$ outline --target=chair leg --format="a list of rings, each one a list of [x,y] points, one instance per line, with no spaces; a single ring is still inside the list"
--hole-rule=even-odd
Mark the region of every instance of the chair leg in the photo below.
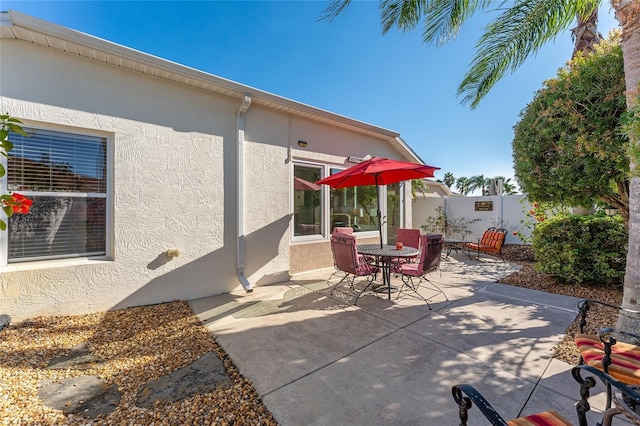
[[[345,273],[341,280],[336,283],[331,290],[330,295],[332,295],[338,286],[346,280],[348,289],[355,290],[355,281],[357,276],[349,273]],[[366,286],[359,292],[354,301],[354,305],[356,305],[359,298],[368,288],[373,286],[373,282],[375,279],[375,274],[368,276]],[[379,298],[378,294],[374,291],[376,298]]]
[[[419,283],[415,284],[413,281],[413,277],[407,276],[403,276],[402,280],[403,284],[398,291],[396,298],[397,299],[399,298],[403,288],[406,286],[411,290],[418,296],[427,303],[429,310],[432,310],[430,303],[430,300],[438,294],[442,294],[448,302],[449,300],[447,296],[442,289],[429,280],[425,277],[420,277]],[[437,293],[428,299],[421,295],[418,291],[420,284],[424,281],[428,282],[433,288]]]
[[[350,288],[353,288],[353,282],[349,280],[349,276],[352,275],[346,272],[345,273],[345,274],[333,287],[330,293],[330,295],[333,295],[333,293],[338,286],[344,281],[346,280],[349,285]],[[331,275],[333,276],[335,273]]]
[[[403,284],[402,285],[398,291],[396,298],[397,299],[399,298],[403,288],[406,286],[407,287],[411,290],[424,301],[426,302],[429,310],[432,310],[431,306],[428,300],[417,291],[417,287],[418,286],[414,285],[412,277],[406,277],[408,278],[403,277],[402,280]]]
[[[373,282],[375,278],[375,275],[374,275],[369,279],[367,280],[368,282],[366,286],[364,288],[357,296],[354,302],[354,306],[357,305],[357,302],[359,298],[367,289],[367,288],[372,287],[372,290],[373,292],[376,296],[376,298],[380,298],[379,297],[377,293],[373,288]]]
[[[421,278],[421,283],[422,281],[422,280],[427,281],[431,286],[435,288],[437,292],[442,294],[445,298],[446,301],[450,301],[449,300],[447,296],[442,289],[435,284],[431,281],[426,278]]]

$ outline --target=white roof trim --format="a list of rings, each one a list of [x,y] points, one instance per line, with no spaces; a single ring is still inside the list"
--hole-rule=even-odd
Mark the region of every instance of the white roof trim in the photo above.
[[[386,139],[409,160],[424,163],[420,158],[400,137],[399,133],[340,115],[229,80],[186,66],[74,30],[51,23],[16,11],[11,10],[0,14],[0,39],[17,39],[75,54],[87,58],[134,71],[212,92],[240,99],[247,93],[251,95],[253,103],[277,110],[359,132]]]

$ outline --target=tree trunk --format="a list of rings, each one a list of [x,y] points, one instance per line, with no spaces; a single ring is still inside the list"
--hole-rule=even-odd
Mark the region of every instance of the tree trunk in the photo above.
[[[624,221],[624,225],[627,231],[629,231],[629,180],[616,180],[616,186],[618,191],[617,195],[604,196],[600,198],[603,202],[617,209],[618,213],[623,217]]]
[[[572,56],[573,59],[579,51],[584,54],[587,54],[591,52],[595,49],[595,45],[603,39],[602,35],[597,30],[598,11],[597,7],[592,14],[585,19],[578,15],[577,18],[577,26],[571,30],[574,43],[574,50]]]
[[[615,15],[622,28],[621,44],[623,53],[627,105],[630,109],[638,101],[640,76],[640,0],[611,0]],[[640,166],[632,155],[630,160],[631,178],[629,188],[629,240],[622,306],[629,309],[640,310],[640,179],[637,174],[640,170]],[[632,318],[621,314],[617,323],[617,328],[640,334],[640,321],[636,318]],[[630,144],[636,148],[640,148],[640,141],[638,135],[630,134]]]

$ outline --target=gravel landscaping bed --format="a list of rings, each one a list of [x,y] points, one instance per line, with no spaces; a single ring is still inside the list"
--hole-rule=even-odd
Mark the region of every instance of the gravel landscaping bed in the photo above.
[[[228,357],[198,320],[186,302],[173,302],[158,305],[80,316],[39,317],[11,325],[0,333],[0,424],[6,425],[277,425],[249,381],[243,378]],[[231,382],[228,388],[190,397],[172,403],[164,402],[145,409],[135,405],[140,388],[152,380],[191,364],[202,355],[213,351],[222,360]],[[64,415],[62,411],[44,406],[37,394],[39,385],[48,380],[60,380],[89,375],[95,376],[117,386],[122,395],[117,409],[106,416],[88,419],[76,414]],[[87,369],[47,369],[48,364],[52,359],[69,353],[71,349],[85,342],[92,353],[100,362]]]

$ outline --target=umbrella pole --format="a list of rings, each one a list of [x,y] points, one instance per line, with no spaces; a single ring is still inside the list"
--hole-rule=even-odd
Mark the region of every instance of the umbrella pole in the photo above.
[[[378,180],[378,176],[376,173],[375,177],[376,187],[377,209],[377,214],[379,231],[380,241],[380,247],[382,250],[383,246],[382,228],[381,217],[380,203],[379,190]]]

